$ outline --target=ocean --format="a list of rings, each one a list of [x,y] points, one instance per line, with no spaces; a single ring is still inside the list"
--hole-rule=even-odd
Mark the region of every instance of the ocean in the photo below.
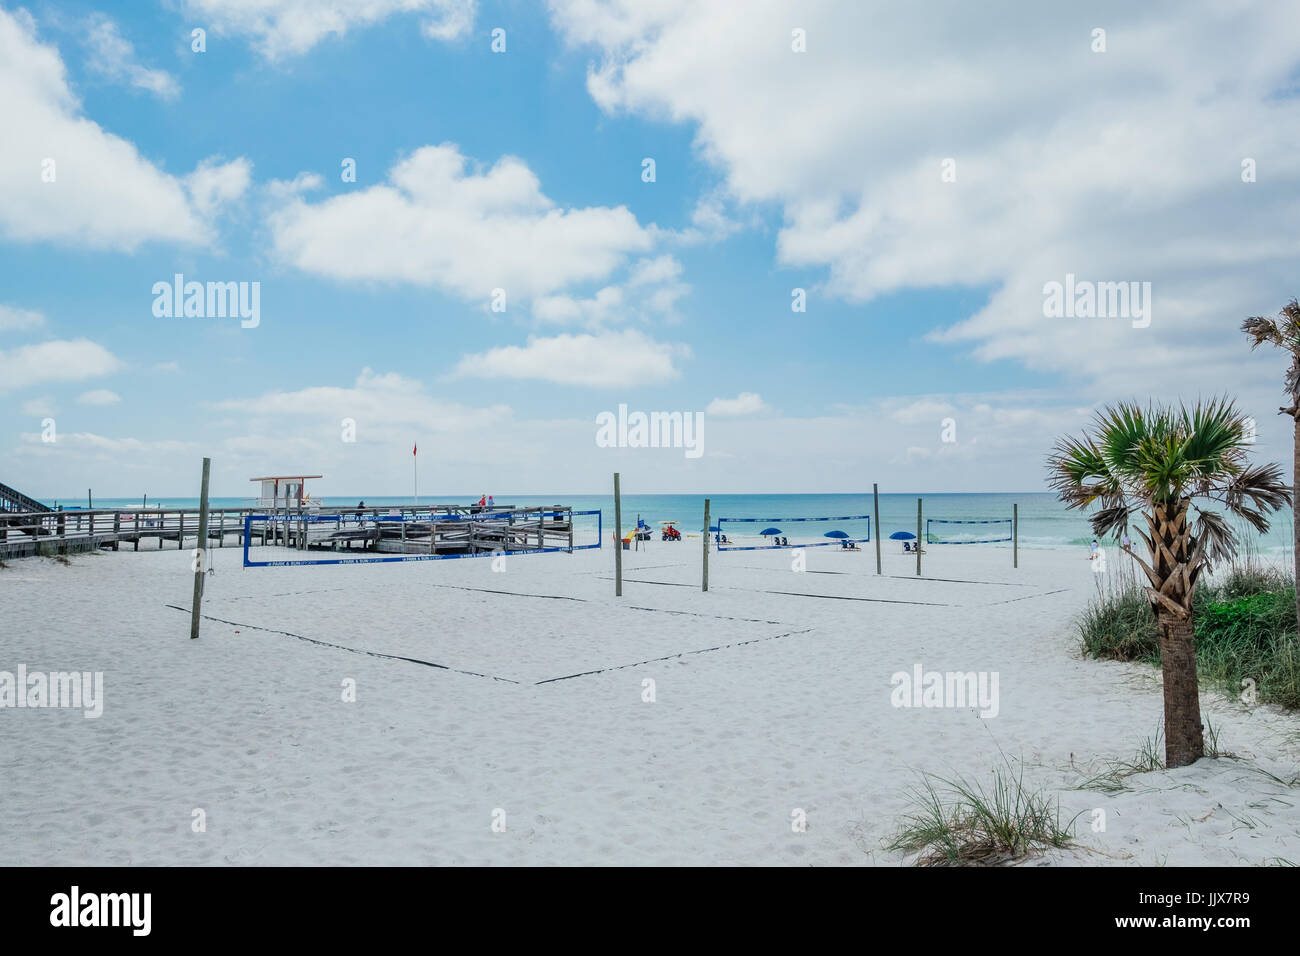
[[[923,520],[937,519],[925,529],[951,541],[1006,536],[1014,503],[1019,509],[1019,542],[1021,547],[1087,547],[1093,536],[1086,514],[1067,510],[1051,493],[958,493],[922,495]],[[866,494],[735,494],[711,496],[711,524],[722,518],[763,518],[780,527],[780,519],[823,517],[863,516],[872,514],[872,495]],[[639,517],[656,529],[661,521],[676,521],[683,532],[697,532],[703,525],[703,495],[660,495],[624,494],[622,500],[624,530],[630,529]],[[530,506],[562,504],[578,510],[600,510],[606,529],[613,527],[613,495],[494,495],[499,505]],[[913,494],[880,494],[880,524],[885,538],[898,531],[915,533],[917,525],[917,496]],[[1261,537],[1249,528],[1238,530],[1245,545],[1265,554],[1288,554],[1291,547],[1292,525],[1289,511],[1276,514],[1268,535]],[[865,537],[868,523],[862,519],[820,523],[799,522],[797,529],[781,528],[789,535],[798,530],[803,538],[824,530],[842,530],[851,537]],[[148,502],[150,507],[197,507],[198,498],[166,497]],[[363,498],[369,508],[413,504],[409,496]],[[96,508],[138,507],[141,499],[95,499]],[[476,496],[421,496],[421,503],[470,503]],[[317,499],[323,506],[355,506],[360,497],[324,497]],[[212,507],[243,507],[250,502],[242,498],[212,498]],[[724,520],[723,531],[749,535],[761,529],[750,522],[728,527]],[[1008,522],[988,525],[940,525],[936,520]],[[50,506],[85,507],[85,501],[46,501]]]

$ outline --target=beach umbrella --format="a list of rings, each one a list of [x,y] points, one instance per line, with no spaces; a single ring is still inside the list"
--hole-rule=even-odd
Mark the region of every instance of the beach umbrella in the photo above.
[[[707,531],[712,532],[720,532],[720,527],[716,525],[712,525],[707,528]]]
[[[913,540],[916,536],[910,532],[902,531],[891,533],[890,538],[892,540]]]
[[[760,532],[761,536],[768,536],[781,534],[781,530],[779,528],[769,527]]]
[[[849,537],[849,535],[841,530],[836,529],[825,533],[824,536],[829,538],[844,539]]]

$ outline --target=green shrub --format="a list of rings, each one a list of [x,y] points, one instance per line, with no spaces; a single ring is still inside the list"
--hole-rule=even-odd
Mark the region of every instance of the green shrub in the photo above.
[[[1221,579],[1198,587],[1194,610],[1198,672],[1202,680],[1234,697],[1241,693],[1244,680],[1254,680],[1258,700],[1300,709],[1300,640],[1297,636],[1294,583],[1282,570],[1249,563],[1232,567]],[[1080,617],[1079,625],[1084,653],[1100,658],[1160,664],[1159,633],[1147,599],[1135,580],[1102,591]]]

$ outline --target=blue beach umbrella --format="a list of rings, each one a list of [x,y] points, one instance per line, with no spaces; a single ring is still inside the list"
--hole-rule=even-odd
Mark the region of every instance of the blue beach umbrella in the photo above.
[[[781,534],[781,530],[779,528],[769,527],[760,532],[761,536],[768,536]]]
[[[720,532],[720,527],[716,525],[711,525],[706,529],[710,532]]]
[[[913,540],[916,536],[910,532],[902,531],[897,531],[890,535],[890,540]]]
[[[844,539],[849,537],[849,535],[841,530],[836,529],[825,533],[824,536],[830,538]]]

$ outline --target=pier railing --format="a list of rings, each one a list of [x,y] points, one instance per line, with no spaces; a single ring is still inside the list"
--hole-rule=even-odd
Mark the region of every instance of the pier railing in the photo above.
[[[116,551],[125,542],[138,552],[141,542],[157,541],[157,547],[199,547],[199,509],[195,506],[174,508],[153,506],[146,508],[115,508],[0,512],[0,559],[45,554],[66,554],[107,548]],[[319,522],[308,522],[301,519],[322,517],[337,518],[339,523],[368,533],[357,536],[361,547],[374,546],[383,536],[368,531],[401,521],[398,527],[406,527],[412,521],[507,512],[522,515],[568,509],[563,505],[522,508],[498,504],[489,509],[475,505],[331,506],[278,509],[251,506],[209,509],[207,548],[244,545],[245,518],[250,515],[269,515],[273,520],[254,522],[249,531],[249,545],[278,544],[305,548],[312,545],[310,534],[297,532]]]
[[[0,512],[17,513],[40,513],[53,510],[34,499],[0,482]]]

